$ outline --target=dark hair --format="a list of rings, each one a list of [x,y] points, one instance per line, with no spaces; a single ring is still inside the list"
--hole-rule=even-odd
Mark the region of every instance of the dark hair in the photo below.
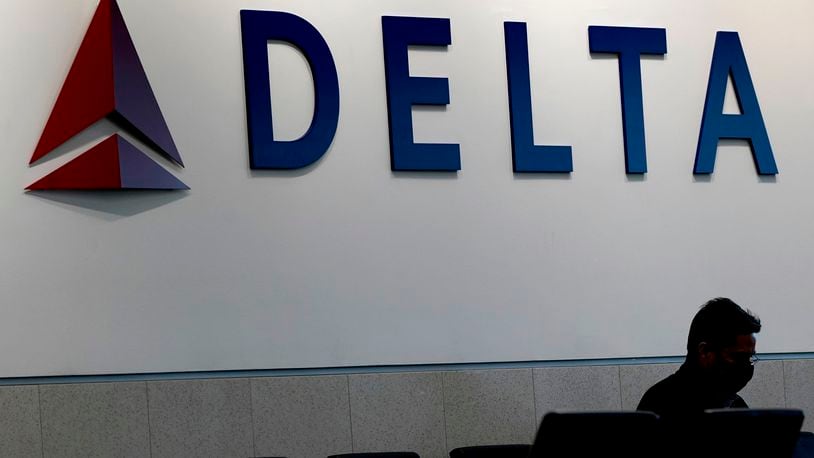
[[[737,336],[758,333],[761,329],[761,323],[759,318],[750,311],[742,309],[739,305],[727,298],[718,297],[709,301],[702,306],[693,319],[690,328],[687,344],[688,355],[695,355],[699,343],[706,342],[715,350],[735,343]]]

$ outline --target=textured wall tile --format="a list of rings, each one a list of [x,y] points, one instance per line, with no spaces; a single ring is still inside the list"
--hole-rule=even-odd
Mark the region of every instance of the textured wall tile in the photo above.
[[[433,372],[417,373],[367,374],[349,376],[351,415],[354,452],[383,451],[415,451],[423,458],[444,458],[448,456],[445,445],[444,426],[442,374]]]
[[[531,443],[536,429],[532,375],[531,369],[513,369],[509,370],[491,370],[448,372],[444,374],[444,401],[446,421],[447,445],[448,450],[464,446],[518,443]]]
[[[347,376],[313,376],[309,377],[272,377],[251,379],[255,448],[258,456],[285,456],[289,458],[304,458],[323,457],[333,454],[352,452],[350,424],[350,412]]]
[[[803,430],[814,432],[814,359],[808,360],[786,361],[784,363],[786,398],[786,407],[791,408],[803,409],[806,417]]]
[[[538,425],[545,413],[557,409],[561,410],[578,411],[617,410],[621,409],[619,366],[578,366],[576,367],[561,367],[537,368],[533,370],[534,384],[534,392]]]
[[[620,366],[621,391],[622,410],[635,410],[645,391],[657,382],[675,372],[680,366],[680,364],[647,364],[643,365],[624,365]]]
[[[755,367],[754,377],[747,386],[739,394],[751,408],[781,408],[785,407],[785,402],[783,372],[783,361],[761,361]]]
[[[0,456],[7,457],[35,457],[40,458],[42,454],[42,447],[38,393],[38,386],[5,386],[0,388]]]
[[[205,380],[148,382],[149,411],[152,457],[200,457],[204,456],[231,457],[248,457],[254,454],[253,445],[249,379],[212,379]]]
[[[40,387],[44,457],[141,457],[149,455],[149,437],[146,382],[123,382],[119,383],[93,383],[54,385],[44,385]]]

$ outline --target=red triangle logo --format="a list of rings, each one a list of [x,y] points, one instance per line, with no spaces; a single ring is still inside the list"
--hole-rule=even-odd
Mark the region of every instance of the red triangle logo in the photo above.
[[[115,134],[45,177],[27,187],[28,190],[41,190],[70,189],[81,190],[120,189],[121,180],[116,137]]]
[[[181,166],[183,163],[162,115],[118,6],[114,0],[101,0],[88,29],[30,161],[33,163],[100,119],[107,117],[121,125],[138,138]]]
[[[110,21],[105,19],[110,16],[110,1],[102,0],[96,11],[71,68],[61,90],[54,107],[31,159],[31,164],[95,122],[114,111],[112,48]]]
[[[126,140],[115,133],[89,150],[26,188],[30,190],[91,190],[136,189],[167,190],[180,190],[189,188]]]

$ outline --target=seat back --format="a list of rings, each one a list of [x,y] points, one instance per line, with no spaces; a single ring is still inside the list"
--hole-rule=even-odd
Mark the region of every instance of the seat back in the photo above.
[[[698,455],[711,457],[728,456],[737,456],[741,458],[759,457],[792,458],[797,443],[804,416],[802,411],[794,409],[721,409],[705,411],[700,430]]]
[[[495,445],[477,446],[461,447],[453,450],[449,453],[450,458],[528,458],[532,446],[528,444],[506,444],[504,445]]]
[[[418,454],[414,452],[363,452],[359,453],[352,453],[332,455],[327,458],[420,458]]]
[[[567,413],[553,412],[546,414],[540,425],[529,458],[555,458],[593,456],[621,456],[635,458],[658,456],[657,449],[658,416],[649,412],[579,412]]]
[[[801,432],[799,436],[793,456],[793,458],[814,458],[814,433],[810,432]]]

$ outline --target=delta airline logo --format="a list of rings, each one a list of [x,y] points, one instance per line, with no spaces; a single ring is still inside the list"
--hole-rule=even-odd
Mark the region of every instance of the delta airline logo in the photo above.
[[[119,8],[115,0],[101,0],[96,10],[29,163],[33,164],[73,137],[101,119],[106,118],[177,165],[183,167],[183,163],[157,102]],[[118,134],[114,134],[76,158],[27,187],[28,190],[81,190],[148,189],[175,190],[189,188],[138,148]]]

